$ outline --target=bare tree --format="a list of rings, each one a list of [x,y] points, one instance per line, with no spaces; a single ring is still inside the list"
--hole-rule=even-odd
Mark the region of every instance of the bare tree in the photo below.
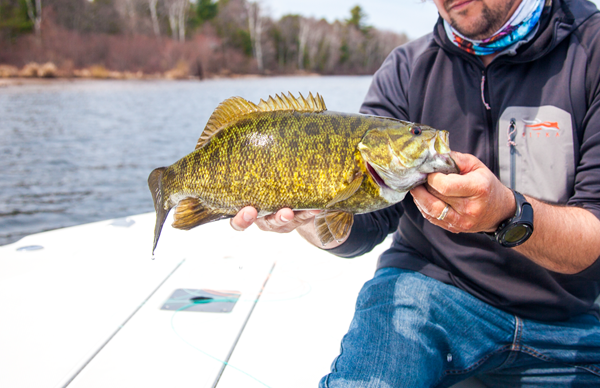
[[[160,28],[158,20],[157,11],[157,6],[158,0],[148,0],[148,2],[151,14],[153,29],[155,34],[158,39],[160,39]]]
[[[114,6],[119,14],[120,18],[123,22],[122,24],[127,27],[127,31],[131,33],[137,32],[139,19],[136,10],[138,0],[122,0],[114,2]]]
[[[339,21],[335,21],[331,26],[330,32],[326,35],[326,39],[327,59],[324,67],[325,71],[333,73],[336,69],[337,64],[339,63],[340,57],[340,51],[342,43],[342,35],[343,27]]]
[[[405,34],[399,34],[394,32],[377,30],[374,29],[369,32],[369,38],[366,43],[365,50],[365,67],[368,72],[375,71],[393,49],[398,46],[407,42],[408,40]]]
[[[171,0],[171,1],[168,7],[168,12],[169,24],[171,28],[172,36],[173,40],[177,40],[177,37],[179,37],[179,41],[184,42],[185,40],[185,31],[187,15],[190,5],[189,0]]]
[[[318,20],[314,18],[310,18],[300,17],[299,25],[300,25],[298,37],[299,44],[298,63],[298,69],[302,70],[306,67],[307,70],[313,71],[322,66],[326,61],[328,54],[326,49],[328,44],[328,37],[331,33],[332,29],[328,22],[324,20]]]
[[[179,10],[178,18],[179,34],[179,40],[182,42],[186,41],[185,40],[185,30],[187,15],[188,9],[189,11],[190,4],[188,0],[181,0],[180,3],[181,4]]]
[[[307,52],[308,68],[312,71],[319,70],[321,59],[328,55],[324,51],[326,43],[326,37],[331,29],[330,25],[324,20],[317,20],[312,17],[309,21],[309,31],[307,35]]]
[[[39,42],[41,37],[41,33],[42,11],[42,5],[41,0],[35,0],[35,10],[31,0],[26,0],[28,16],[34,24],[34,28],[36,36]]]
[[[264,70],[262,46],[262,26],[263,24],[260,5],[256,2],[246,2],[245,5],[248,15],[249,31],[254,55],[257,61],[258,70],[262,73]]]
[[[275,45],[278,66],[281,71],[292,68],[296,68],[298,61],[298,48],[299,20],[300,16],[296,15],[286,15],[274,24],[270,35],[274,41]]]
[[[298,70],[304,70],[305,51],[309,33],[310,24],[309,19],[300,16],[299,25],[299,34],[298,39],[299,43],[298,54]]]

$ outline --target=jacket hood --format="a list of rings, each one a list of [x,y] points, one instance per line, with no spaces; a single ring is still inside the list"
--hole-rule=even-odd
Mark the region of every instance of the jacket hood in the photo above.
[[[539,58],[552,50],[579,27],[583,23],[594,14],[599,12],[594,4],[586,0],[547,0],[540,21],[540,27],[537,32],[535,37],[531,41],[517,49],[517,54],[514,56],[503,56],[503,60],[511,62],[527,62]],[[457,54],[462,54],[473,58],[473,55],[467,53],[453,44],[447,36],[443,24],[443,20],[440,16],[434,28],[433,34],[435,41],[445,50]]]

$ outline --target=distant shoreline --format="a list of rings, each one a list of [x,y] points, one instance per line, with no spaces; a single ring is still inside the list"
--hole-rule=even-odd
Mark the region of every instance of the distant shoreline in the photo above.
[[[197,77],[179,78],[171,78],[155,76],[142,77],[138,78],[106,78],[84,77],[53,77],[49,78],[33,77],[14,77],[0,78],[0,88],[12,86],[43,85],[50,85],[60,83],[71,83],[89,81],[163,81],[167,82],[188,81],[196,81],[200,82],[205,81],[223,79],[248,79],[263,78],[286,77],[322,77],[323,75],[316,73],[298,73],[296,74],[272,74],[268,75],[252,74],[242,74],[220,75],[208,77],[201,79]]]

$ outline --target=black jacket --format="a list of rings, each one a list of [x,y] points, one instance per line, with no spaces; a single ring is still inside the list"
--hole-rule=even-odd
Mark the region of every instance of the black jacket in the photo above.
[[[361,112],[418,122],[449,131],[451,149],[475,155],[484,163],[509,187],[547,202],[585,208],[600,219],[600,14],[592,3],[581,0],[556,0],[545,8],[536,37],[513,52],[501,53],[486,69],[479,58],[461,51],[448,40],[440,18],[432,33],[394,50],[375,75]],[[564,275],[547,270],[511,249],[502,247],[480,234],[452,234],[424,220],[409,195],[401,204],[376,212],[357,216],[348,241],[331,252],[343,257],[353,257],[366,253],[397,228],[392,245],[380,258],[378,267],[397,267],[414,270],[462,289],[495,307],[526,318],[549,321],[566,320],[580,313],[592,313],[598,316],[598,308],[593,302],[600,292],[600,260],[577,275]],[[511,118],[516,124],[513,153],[507,139]]]

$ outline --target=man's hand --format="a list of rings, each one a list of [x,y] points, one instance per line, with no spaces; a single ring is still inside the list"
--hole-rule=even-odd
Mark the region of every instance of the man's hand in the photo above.
[[[274,214],[259,218],[257,218],[257,210],[249,206],[242,209],[235,217],[231,219],[230,223],[233,228],[238,231],[242,231],[250,227],[253,223],[257,225],[260,230],[280,233],[289,233],[300,227],[310,223],[314,223],[314,216],[319,213],[319,210],[296,211],[295,212],[288,208],[281,209]]]
[[[415,203],[425,218],[434,224],[454,233],[463,232],[471,233],[483,231],[494,232],[501,222],[513,216],[516,211],[515,199],[510,189],[503,185],[488,168],[475,157],[471,155],[453,152],[452,156],[461,171],[460,175],[454,174],[447,175],[435,173],[429,175],[427,183],[411,190]],[[596,261],[600,254],[600,221],[591,213],[584,209],[572,206],[559,206],[547,204],[530,197],[526,197],[534,209],[534,232],[530,239],[514,249],[541,266],[558,273],[574,274],[583,270]],[[450,206],[446,216],[439,220],[446,203]]]
[[[484,231],[489,232],[495,231],[501,222],[513,216],[516,210],[515,200],[511,190],[504,186],[492,172],[478,159],[473,155],[451,152],[452,157],[461,171],[460,175],[435,173],[428,175],[427,183],[410,190],[416,205],[425,218],[434,224],[454,233],[463,232],[472,233]],[[449,205],[448,211],[441,221],[438,217],[443,213],[445,206]]]
[[[310,243],[322,249],[331,249],[340,245],[345,239],[339,242],[333,241],[325,246],[322,245],[317,235],[314,223],[314,218],[321,210],[292,211],[289,207],[281,209],[274,214],[259,218],[257,218],[257,211],[252,207],[244,207],[230,222],[231,226],[238,231],[243,231],[255,223],[261,230],[279,233],[288,233],[296,230],[305,239]]]

